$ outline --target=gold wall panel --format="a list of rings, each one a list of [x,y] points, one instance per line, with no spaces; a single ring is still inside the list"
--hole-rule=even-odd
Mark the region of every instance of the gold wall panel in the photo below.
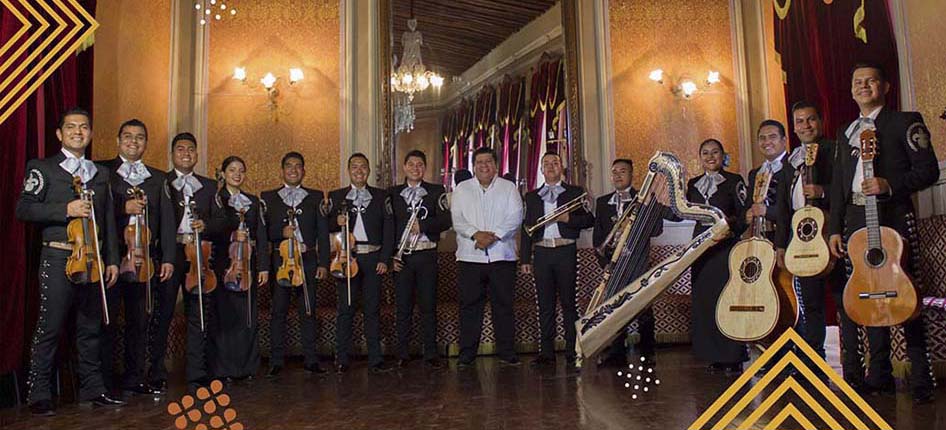
[[[946,19],[946,10],[940,2],[917,0],[909,0],[904,2],[910,48],[912,73],[917,109],[923,116],[931,132],[933,144],[939,160],[946,159],[946,120],[940,119],[946,109],[946,82],[943,78],[946,73],[946,56],[943,49],[942,24]]]
[[[168,116],[170,41],[170,0],[155,0],[144,2],[131,2],[119,0],[97,0],[96,17],[101,25],[96,34],[94,53],[94,132],[93,159],[114,158],[117,153],[116,137],[119,125],[127,119],[138,118],[148,126],[149,136],[149,147],[143,159],[146,163],[162,170],[168,169]]]
[[[690,175],[701,174],[697,160],[699,142],[707,138],[718,138],[733,157],[730,170],[738,171],[739,161],[736,121],[736,97],[733,84],[733,55],[730,28],[729,2],[714,0],[702,0],[671,2],[655,0],[612,0],[609,5],[615,140],[617,157],[632,158],[636,164],[634,184],[639,184],[645,172],[643,166],[656,150],[673,151],[684,162]],[[672,95],[668,88],[673,82],[666,81],[662,87],[648,79],[649,72],[657,68],[674,77],[686,74],[696,82],[702,82],[710,69],[721,73],[721,82],[691,100],[683,100]]]
[[[238,155],[246,160],[248,171],[247,190],[254,194],[281,185],[279,164],[283,154],[289,151],[299,151],[306,159],[306,176],[304,185],[324,190],[338,187],[340,147],[339,1],[335,0],[305,1],[274,0],[263,2],[240,2],[238,18],[213,23],[210,35],[210,52],[208,114],[208,172],[214,172],[228,155]],[[270,111],[268,98],[258,80],[269,71],[279,78],[278,87],[280,94],[275,119]],[[292,87],[288,85],[288,73],[290,67],[301,67],[306,79]],[[233,69],[238,66],[247,67],[247,86],[232,79]]]

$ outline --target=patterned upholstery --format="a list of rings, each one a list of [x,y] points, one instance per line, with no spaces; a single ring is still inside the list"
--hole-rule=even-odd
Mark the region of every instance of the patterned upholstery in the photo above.
[[[438,256],[439,271],[438,286],[438,345],[443,354],[456,355],[458,349],[459,327],[458,292],[455,280],[458,266],[452,252],[440,252]],[[674,343],[689,342],[690,300],[689,295],[690,287],[689,270],[654,304],[657,341]],[[516,342],[518,351],[531,352],[538,349],[539,334],[537,301],[532,277],[519,273],[515,287]],[[321,354],[331,355],[334,350],[336,289],[333,281],[322,281],[317,284],[316,312],[319,330],[318,349]],[[602,274],[592,249],[579,249],[578,306],[582,314]],[[385,276],[382,287],[381,314],[382,348],[389,355],[396,345],[393,276]],[[259,299],[260,313],[260,341],[263,355],[268,355],[270,350],[269,327],[271,300],[269,289],[264,289]],[[294,297],[288,317],[287,354],[301,355],[300,326]],[[180,359],[184,354],[184,317],[179,313],[172,324],[169,357]],[[485,307],[481,354],[493,352],[494,342],[490,306]],[[353,352],[362,354],[366,352],[362,314],[357,312],[354,319]],[[672,246],[661,246],[652,248],[651,261],[657,261],[666,257],[680,248]],[[414,332],[411,349],[415,352],[419,352],[419,311],[415,309]],[[557,318],[559,323],[556,343],[558,348],[564,348],[564,333],[559,312]],[[632,323],[631,331],[637,327]]]

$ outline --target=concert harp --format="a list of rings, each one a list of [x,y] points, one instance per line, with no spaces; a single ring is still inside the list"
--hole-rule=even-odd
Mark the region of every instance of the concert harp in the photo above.
[[[576,323],[578,335],[576,344],[577,366],[585,358],[594,356],[611,343],[633,319],[674,283],[705,251],[728,236],[729,228],[722,211],[709,205],[692,203],[685,199],[685,171],[678,159],[671,153],[658,151],[649,161],[647,174],[640,190],[632,202],[624,228],[615,241],[615,248],[599,286],[594,292],[585,313]],[[711,226],[677,252],[652,267],[647,267],[651,235],[670,210],[676,218],[695,221]]]

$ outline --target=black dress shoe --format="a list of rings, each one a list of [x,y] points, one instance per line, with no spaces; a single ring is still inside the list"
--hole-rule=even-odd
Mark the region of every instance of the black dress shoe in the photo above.
[[[304,370],[307,372],[317,374],[325,374],[327,371],[321,367],[318,363],[314,363],[314,364],[304,366]]]
[[[153,381],[148,384],[149,389],[156,392],[160,394],[165,394],[167,391],[167,382],[163,380],[161,381]]]
[[[124,388],[126,392],[139,395],[160,395],[164,394],[164,391],[147,384],[142,383],[132,386]]]
[[[460,359],[457,363],[457,369],[460,370],[465,370],[474,367],[475,359],[468,360]]]
[[[502,359],[502,357],[499,361],[500,366],[514,367],[517,366],[521,365],[521,362],[518,357],[514,356],[507,359]]]
[[[370,372],[375,374],[386,373],[392,370],[390,366],[383,362],[382,362],[369,367]]]
[[[429,367],[433,369],[439,369],[443,368],[443,365],[441,361],[437,358],[429,358],[431,359],[426,359],[424,362],[425,366]]]
[[[530,367],[535,368],[544,368],[548,367],[553,366],[555,362],[554,358],[549,357],[540,355],[530,363]]]
[[[888,395],[896,395],[896,387],[895,383],[891,382],[892,383],[877,385],[867,383],[864,385],[864,389],[868,394],[873,396]]]
[[[409,364],[411,359],[407,358],[402,358],[397,360],[396,367],[401,369],[406,368]]]
[[[275,365],[271,367],[267,373],[266,377],[268,378],[272,378],[278,375],[282,371],[283,367],[282,365]]]
[[[85,407],[116,407],[123,406],[126,404],[124,401],[110,397],[106,394],[102,394],[95,398],[88,401],[84,401],[80,403],[80,406]]]
[[[338,374],[342,374],[346,373],[350,370],[350,366],[347,364],[340,364],[336,366],[336,373]]]
[[[54,406],[51,400],[40,400],[30,405],[29,409],[32,415],[35,416],[47,417],[56,415]]]

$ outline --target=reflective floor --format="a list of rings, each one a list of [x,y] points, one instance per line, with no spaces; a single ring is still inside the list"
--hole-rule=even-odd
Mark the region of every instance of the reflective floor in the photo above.
[[[454,359],[441,371],[428,370],[415,360],[407,368],[382,375],[369,374],[364,362],[357,362],[349,374],[317,376],[304,373],[300,363],[293,363],[276,379],[261,378],[229,384],[216,396],[218,409],[212,413],[223,417],[225,408],[233,408],[229,429],[237,422],[247,429],[415,429],[419,428],[484,429],[548,428],[561,429],[687,429],[738,377],[709,373],[703,363],[696,362],[685,345],[659,350],[654,374],[636,370],[629,379],[616,368],[585,369],[580,373],[566,369],[562,356],[554,368],[534,371],[528,364],[535,356],[523,355],[520,367],[504,367],[491,357],[481,357],[472,369],[458,370]],[[117,410],[83,409],[73,404],[61,406],[53,418],[31,418],[26,408],[0,410],[0,427],[7,429],[175,429],[175,416],[168,413],[168,403],[181,398],[184,388],[179,374],[170,394],[163,399],[131,398],[127,406]],[[865,398],[885,420],[896,430],[946,429],[946,390],[938,387],[936,403],[915,407],[907,393]],[[781,407],[764,416],[749,428],[763,429]],[[647,392],[632,389],[638,373],[642,376],[639,386],[652,376]],[[820,428],[828,428],[802,405],[801,411]],[[803,428],[790,419],[778,429]],[[736,417],[732,428],[749,417],[750,410]],[[183,428],[196,428],[196,424],[181,416]],[[207,410],[201,411],[201,422],[211,424]],[[869,428],[873,428],[865,414],[860,416]],[[758,399],[750,404],[751,409],[763,404]],[[845,428],[855,428],[838,418]],[[204,401],[191,408],[202,408]]]

